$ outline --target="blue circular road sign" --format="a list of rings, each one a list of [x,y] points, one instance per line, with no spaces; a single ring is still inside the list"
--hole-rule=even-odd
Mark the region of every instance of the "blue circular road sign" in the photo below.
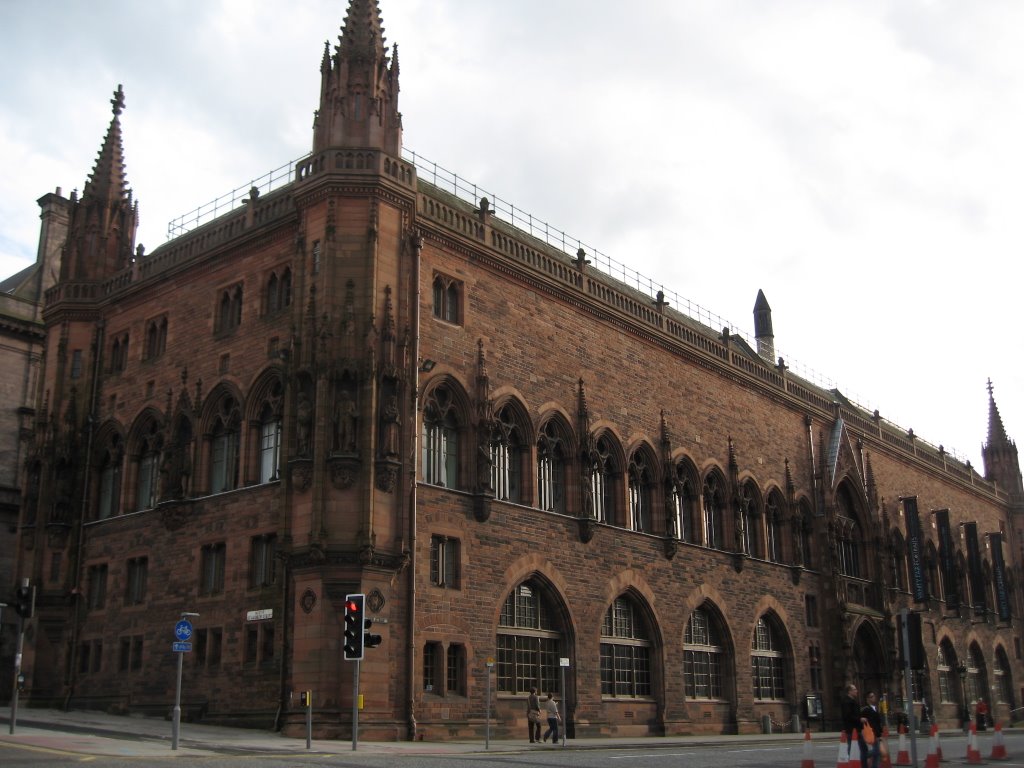
[[[191,637],[193,633],[193,625],[186,619],[182,619],[177,622],[174,630],[176,638],[180,641],[188,641]]]

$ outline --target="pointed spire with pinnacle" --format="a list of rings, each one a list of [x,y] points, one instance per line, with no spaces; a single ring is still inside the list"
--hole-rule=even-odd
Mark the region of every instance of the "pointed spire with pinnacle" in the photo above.
[[[768,361],[774,363],[775,359],[774,336],[772,323],[771,308],[767,301],[763,290],[759,289],[756,299],[753,313],[754,317],[754,324],[758,355]]]
[[[119,117],[125,108],[124,91],[119,83],[111,101],[113,116],[92,172],[85,185],[81,200],[74,201],[65,255],[62,261],[62,278],[73,280],[102,280],[129,266],[133,255],[138,215],[138,209],[127,182]]]
[[[1018,498],[1024,493],[1016,444],[1008,438],[994,398],[992,380],[988,379],[987,386],[989,397],[989,409],[988,442],[981,447],[986,479],[994,482]]]
[[[396,46],[393,59],[389,59],[377,0],[351,0],[334,55],[328,58],[327,51],[321,65],[321,97],[314,124],[313,153],[332,148],[380,149],[396,158],[401,156],[401,116],[398,110],[398,71]]]

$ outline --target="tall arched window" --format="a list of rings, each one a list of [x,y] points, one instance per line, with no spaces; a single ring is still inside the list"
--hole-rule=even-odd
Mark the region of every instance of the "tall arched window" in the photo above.
[[[757,621],[751,645],[751,666],[754,698],[760,700],[785,700],[785,664],[783,636],[776,619],[764,616]]]
[[[674,520],[674,535],[684,541],[691,542],[696,542],[695,509],[697,496],[691,476],[684,463],[679,463],[676,467],[672,485],[672,509]]]
[[[439,486],[453,488],[458,487],[459,453],[459,423],[452,393],[446,386],[438,386],[427,396],[424,408],[422,449],[423,471],[423,478],[426,483]]]
[[[155,422],[150,422],[149,426],[140,443],[137,462],[136,483],[136,510],[148,509],[156,506],[158,495],[158,490],[160,455],[162,444],[162,435]]]
[[[213,425],[210,446],[210,493],[218,493],[236,488],[238,484],[240,411],[234,397],[227,395],[221,399]]]
[[[814,552],[812,548],[813,518],[810,506],[806,501],[801,501],[799,505],[798,518],[799,529],[796,536],[799,551],[800,563],[806,568],[814,568]]]
[[[746,553],[755,558],[764,558],[761,549],[761,532],[762,520],[760,512],[758,494],[756,489],[752,483],[748,481],[739,488],[739,501],[743,524],[743,546]]]
[[[260,483],[272,482],[279,479],[279,473],[282,425],[280,417],[275,414],[270,404],[265,404],[259,418],[260,428]]]
[[[1013,684],[1010,664],[1005,649],[1001,645],[996,648],[993,666],[993,688],[995,695],[996,703],[1014,704],[1013,692]]]
[[[616,469],[613,449],[606,435],[602,435],[596,442],[595,449],[591,455],[590,479],[591,487],[591,496],[594,508],[594,516],[598,521],[616,525],[620,524],[617,506],[615,502]]]
[[[520,502],[521,496],[523,452],[521,431],[516,421],[513,407],[509,404],[500,409],[496,417],[490,447],[492,489],[496,499],[514,502]]]
[[[566,511],[565,499],[566,447],[557,427],[556,421],[552,419],[547,422],[541,430],[537,448],[537,474],[538,502],[541,510],[562,513]]]
[[[695,610],[688,621],[684,638],[684,680],[686,697],[692,699],[721,699],[723,695],[723,678],[728,662],[723,636],[716,617],[704,606]]]
[[[779,492],[775,490],[769,494],[765,509],[766,535],[766,551],[767,559],[773,562],[784,562],[783,547],[784,513],[785,503]]]
[[[637,451],[632,456],[629,466],[629,500],[630,524],[633,530],[648,533],[652,533],[653,488],[654,484],[652,474],[643,451]]]
[[[603,696],[636,698],[651,696],[650,636],[642,617],[633,600],[622,595],[614,601],[606,613],[602,624],[600,653],[601,675],[601,691]]]
[[[123,457],[124,453],[120,438],[117,434],[111,436],[110,440],[102,455],[99,470],[99,490],[97,510],[97,519],[104,519],[117,515],[120,511],[120,503]]]
[[[906,585],[905,548],[903,536],[898,530],[894,530],[892,537],[892,546],[890,558],[890,574],[893,588],[900,591],[906,591]]]
[[[855,505],[849,489],[845,483],[840,486],[836,496],[837,512],[836,530],[837,540],[837,551],[839,571],[846,576],[857,578],[862,577],[861,559],[862,555],[861,546],[863,535],[857,516]]]
[[[968,702],[974,702],[980,697],[988,698],[987,672],[983,654],[979,645],[975,642],[970,645],[967,656],[967,677],[965,683]]]
[[[526,693],[535,685],[540,691],[553,692],[560,690],[559,658],[564,657],[562,636],[554,621],[553,613],[542,587],[534,580],[529,580],[515,587],[505,601],[500,616],[496,640],[498,660],[497,685],[498,692],[515,694]]]
[[[938,676],[939,688],[939,702],[944,703],[954,703],[959,701],[960,690],[958,676],[956,669],[956,654],[950,641],[947,637],[938,644],[937,662],[936,667]]]
[[[705,478],[703,490],[703,502],[704,542],[706,546],[717,549],[724,549],[724,512],[725,502],[724,492],[717,474],[711,473]]]
[[[459,309],[459,283],[451,278],[443,275],[436,275],[433,282],[433,313],[436,318],[458,325],[460,316]]]

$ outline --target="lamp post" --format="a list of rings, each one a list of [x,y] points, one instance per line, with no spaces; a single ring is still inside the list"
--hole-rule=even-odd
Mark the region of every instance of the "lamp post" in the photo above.
[[[966,689],[967,667],[961,660],[958,664],[956,669],[960,679],[961,685],[962,719],[962,726],[966,732],[967,728],[968,730],[970,717],[966,693]]]

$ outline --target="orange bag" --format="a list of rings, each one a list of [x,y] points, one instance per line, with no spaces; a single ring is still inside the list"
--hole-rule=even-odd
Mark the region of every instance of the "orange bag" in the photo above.
[[[874,745],[876,739],[876,735],[870,724],[865,723],[862,732],[863,741],[868,745]]]

